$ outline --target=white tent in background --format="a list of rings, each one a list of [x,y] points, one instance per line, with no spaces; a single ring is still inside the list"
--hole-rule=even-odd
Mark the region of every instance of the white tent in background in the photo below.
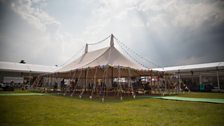
[[[93,51],[88,52],[88,44],[86,44],[86,46],[85,53],[77,59],[71,62],[57,70],[54,73],[55,76],[66,78],[78,78],[78,77],[87,79],[91,77],[96,76],[96,78],[104,78],[125,77],[136,77],[146,75],[146,76],[151,75],[152,71],[147,68],[132,61],[126,57],[119,51],[114,47],[114,37],[115,36],[111,35],[110,42],[110,46],[105,48],[100,49]]]
[[[132,78],[138,79],[142,76],[152,76],[159,73],[153,72],[149,69],[132,61],[126,57],[119,51],[114,47],[114,37],[115,36],[111,35],[110,42],[110,46],[108,47],[88,52],[88,43],[86,46],[85,53],[75,60],[60,68],[53,73],[45,75],[43,76],[50,78],[59,78],[70,79],[73,84],[69,85],[74,88],[71,95],[72,97],[77,88],[82,86],[82,90],[77,90],[81,92],[79,96],[81,97],[84,92],[91,91],[91,98],[94,92],[101,92],[100,89],[105,93],[110,91],[119,93],[122,100],[122,93],[123,91],[121,82],[122,78],[127,80],[126,85],[129,87],[125,89],[130,93],[131,88],[131,93],[135,98],[132,82]],[[114,82],[115,78],[119,81]],[[67,91],[66,89],[65,95]],[[38,79],[37,82],[38,84]]]
[[[112,67],[124,67],[133,69],[138,70],[146,70],[148,69],[134,62],[133,62],[127,58],[120,52],[114,47],[114,40],[113,35],[111,35],[110,46],[105,48],[89,52],[88,51],[88,45],[86,45],[85,53],[80,57],[76,60],[66,65],[60,69],[55,72],[67,72],[72,70],[79,69],[90,68],[100,66],[106,66],[108,65]]]

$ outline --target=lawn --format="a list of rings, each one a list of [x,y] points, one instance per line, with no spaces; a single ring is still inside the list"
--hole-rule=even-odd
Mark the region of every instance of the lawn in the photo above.
[[[189,93],[180,94],[177,96],[184,97],[199,98],[220,98],[224,99],[224,93],[212,93],[214,92],[209,93],[197,92],[193,92]]]
[[[134,100],[124,98],[124,100],[120,102],[119,98],[106,98],[104,103],[101,103],[99,99],[91,101],[88,98],[80,99],[76,96],[72,98],[73,97],[68,97],[52,95],[47,95],[43,96],[0,96],[0,126],[8,125],[7,126],[11,125],[15,126],[16,125],[39,125],[66,126],[71,125],[75,126],[92,125],[98,126],[103,125],[116,126],[114,125],[123,126],[149,126],[178,126],[182,125],[184,126],[195,125],[220,126],[224,124],[224,104],[215,104],[209,103],[191,102],[175,101],[167,100],[144,98],[138,98]],[[188,95],[191,97],[197,97],[198,93],[190,93],[192,94],[184,94],[186,98]],[[208,97],[214,97],[215,94],[201,93],[201,95]],[[223,94],[216,94],[222,96]]]

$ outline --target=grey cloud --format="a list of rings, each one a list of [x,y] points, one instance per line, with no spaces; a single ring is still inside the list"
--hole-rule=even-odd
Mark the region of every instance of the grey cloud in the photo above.
[[[96,1],[92,0],[87,2],[70,1],[61,3],[56,1],[43,2],[45,10],[36,3],[31,5],[27,2],[26,6],[17,2],[13,11],[8,7],[12,6],[5,7],[3,3],[0,3],[0,10],[1,18],[0,27],[1,55],[0,60],[8,60],[15,61],[21,58],[26,58],[34,63],[51,65],[60,64],[71,56],[84,45],[85,42],[95,42],[113,33],[123,42],[128,46],[132,48],[158,65],[163,66],[177,65],[199,63],[220,61],[224,61],[224,52],[223,48],[224,34],[224,2],[216,0],[213,1],[209,0],[193,1],[195,0],[173,0],[169,1],[163,0],[156,1],[146,0],[141,1],[131,0],[124,1],[110,0],[112,1],[104,0]],[[132,52],[132,56],[139,59],[142,63],[152,67],[158,67],[150,63],[146,62],[137,57]],[[110,44],[106,44],[89,48],[94,49]],[[58,11],[58,7],[67,7],[66,9]],[[24,46],[18,49],[15,46]],[[30,51],[30,55],[26,54]],[[20,12],[15,12],[16,9]],[[11,3],[15,1],[10,1]]]

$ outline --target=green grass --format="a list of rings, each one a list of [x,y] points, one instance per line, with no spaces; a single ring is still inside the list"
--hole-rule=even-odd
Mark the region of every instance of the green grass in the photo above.
[[[30,93],[32,91],[27,90],[23,90],[17,89],[13,91],[0,91],[0,93]]]
[[[197,98],[220,98],[224,99],[224,93],[211,93],[213,92],[209,93],[197,92],[190,92],[192,93],[179,94],[178,96],[182,97]]]
[[[119,98],[105,98],[105,102],[101,103],[99,99],[91,101],[86,98],[82,99],[78,99],[77,96],[73,98],[69,97],[58,96],[50,95],[44,96],[0,96],[0,126],[8,125],[7,126],[11,125],[15,126],[16,125],[39,125],[66,126],[71,125],[75,126],[92,125],[98,126],[102,125],[115,126],[127,126],[131,125],[144,126],[178,126],[180,125],[187,126],[191,125],[212,126],[224,125],[224,104],[217,104],[194,102],[188,102],[165,100],[144,98],[133,100],[130,98],[124,98],[124,101],[120,101]]]

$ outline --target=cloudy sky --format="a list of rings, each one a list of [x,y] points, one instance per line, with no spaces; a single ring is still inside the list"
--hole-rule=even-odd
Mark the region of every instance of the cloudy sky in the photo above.
[[[47,65],[61,65],[70,59],[75,58],[86,43],[93,43],[105,38],[112,33],[123,43],[134,50],[141,55],[154,63],[150,63],[140,59],[138,60],[151,67],[180,65],[224,61],[224,2],[220,0],[133,0],[0,0],[0,61],[7,61],[18,62],[23,58],[27,63]],[[109,40],[100,45],[90,46],[90,50],[92,50],[109,45]],[[139,58],[131,51],[132,58]],[[117,43],[114,44],[124,53],[123,49],[119,47]]]

